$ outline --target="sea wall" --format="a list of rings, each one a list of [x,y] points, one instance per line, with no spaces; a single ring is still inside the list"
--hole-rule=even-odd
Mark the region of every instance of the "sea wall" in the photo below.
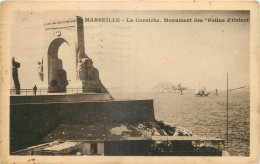
[[[85,102],[68,102],[32,104],[16,104],[10,105],[10,132],[11,152],[34,145],[39,144],[39,140],[45,136],[49,133],[60,124],[86,124],[105,123],[136,122],[151,122],[155,121],[153,104],[153,100],[134,100],[130,101],[107,101]]]
[[[11,96],[10,101],[11,104],[15,104],[32,103],[42,103],[61,102],[74,102],[93,101],[107,101],[111,99],[109,93],[87,93],[85,94],[75,94],[51,95],[39,95],[33,96],[35,95],[29,96]]]

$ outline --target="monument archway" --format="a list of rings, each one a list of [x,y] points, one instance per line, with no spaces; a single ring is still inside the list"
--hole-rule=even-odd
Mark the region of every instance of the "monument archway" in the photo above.
[[[42,63],[48,63],[48,66],[43,67],[43,74],[48,74],[47,78],[45,78],[43,83],[48,86],[48,92],[56,93],[61,92],[66,92],[66,87],[68,86],[71,88],[81,88],[84,93],[89,92],[104,93],[108,93],[108,92],[101,82],[99,78],[99,71],[94,67],[92,59],[88,57],[85,53],[84,30],[84,26],[82,17],[76,16],[76,19],[72,19],[63,21],[56,21],[48,22],[44,24],[45,30],[45,48],[47,51],[47,55],[43,57]],[[64,44],[68,45],[72,51],[64,58],[69,58],[70,69],[64,69],[64,63],[61,59],[61,55],[59,54],[59,50]],[[68,71],[73,71],[70,75],[75,76],[68,81],[67,75]]]
[[[82,80],[79,79],[79,69],[78,65],[79,61],[83,58],[89,58],[85,53],[84,32],[83,19],[77,16],[76,19],[65,20],[59,21],[46,22],[44,25],[45,29],[45,48],[47,51],[47,57],[44,63],[49,63],[44,67],[44,71],[48,78],[44,79],[44,84],[47,84],[48,92],[66,92],[66,87],[73,88],[82,88]],[[65,47],[68,51],[66,55],[62,54],[59,54],[60,50]]]

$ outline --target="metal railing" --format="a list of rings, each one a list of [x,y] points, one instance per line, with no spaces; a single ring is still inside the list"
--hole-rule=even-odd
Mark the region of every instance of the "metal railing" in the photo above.
[[[66,92],[57,92],[53,93],[48,92],[48,89],[37,89],[36,94],[35,93],[33,89],[20,89],[20,94],[17,94],[16,89],[10,89],[10,95],[13,96],[17,95],[17,96],[21,95],[22,96],[41,95],[61,95],[72,94],[89,93],[98,93],[90,89],[74,88],[68,88],[67,87]]]

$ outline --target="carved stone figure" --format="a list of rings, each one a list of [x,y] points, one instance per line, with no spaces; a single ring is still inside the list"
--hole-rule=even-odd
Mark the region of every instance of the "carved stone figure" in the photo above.
[[[38,62],[38,66],[37,70],[38,68],[38,73],[41,81],[45,80],[44,79],[43,68],[43,60],[42,58],[42,62]]]
[[[83,86],[83,91],[86,92],[104,92],[103,86],[99,78],[99,73],[98,69],[97,69],[93,66],[93,62],[92,59],[88,58],[82,58],[79,62],[79,77],[82,82]]]
[[[68,84],[67,78],[67,74],[65,70],[63,68],[62,64],[62,60],[58,58],[52,60],[56,61],[55,62],[55,64],[53,66],[54,70],[53,68],[54,77],[55,77],[51,82],[50,80],[49,87],[49,92],[66,92],[66,87]]]
[[[84,59],[80,61],[79,75],[80,79],[81,80],[98,81],[100,81],[99,77],[99,73],[97,69],[93,66],[93,62],[92,59],[88,58],[84,58]]]
[[[66,92],[66,87],[68,84],[67,78],[67,74],[65,70],[63,69],[58,69],[58,76],[59,78],[57,80],[58,85],[60,89],[60,92]]]

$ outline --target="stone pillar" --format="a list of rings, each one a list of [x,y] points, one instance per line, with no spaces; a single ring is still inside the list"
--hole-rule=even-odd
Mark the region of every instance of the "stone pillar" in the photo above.
[[[88,56],[85,53],[85,49],[84,34],[84,28],[83,19],[81,17],[77,16],[76,20],[77,24],[76,23],[77,27],[77,39],[78,47],[79,57],[78,55],[79,60],[83,58],[85,58]]]

